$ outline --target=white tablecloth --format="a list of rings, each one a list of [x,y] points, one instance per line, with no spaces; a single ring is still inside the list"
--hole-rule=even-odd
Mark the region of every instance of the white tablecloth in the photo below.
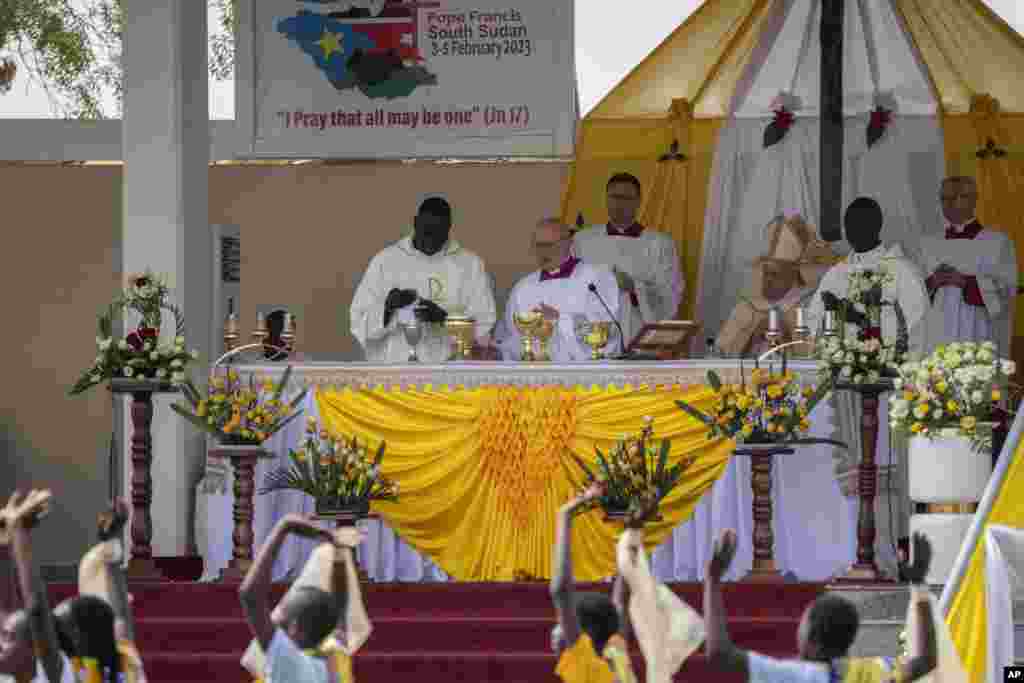
[[[796,454],[776,459],[772,486],[776,565],[803,582],[825,580],[851,564],[855,558],[857,501],[843,497],[834,475],[834,459],[829,446],[799,447]],[[715,539],[724,528],[735,528],[741,540],[729,579],[738,579],[752,567],[750,461],[743,457],[733,457],[722,476],[699,503],[692,518],[679,526],[652,556],[652,571],[662,581],[700,581]],[[448,580],[446,573],[402,541],[382,520],[363,521],[369,537],[358,553],[360,564],[374,582]],[[197,497],[197,544],[205,561],[204,579],[214,579],[231,559],[232,501],[230,472],[221,487],[213,493],[200,491]],[[257,549],[278,519],[290,512],[313,513],[313,499],[296,492],[281,492],[255,497],[254,533]],[[287,464],[288,447],[296,447],[303,437],[304,420],[297,420],[266,443],[275,456],[260,463],[256,469],[257,489],[268,471]],[[674,372],[680,378],[700,378],[708,363],[692,361],[659,365],[652,371],[653,364],[631,364],[632,376],[615,367],[615,377],[636,380],[640,377],[660,381]],[[292,537],[285,541],[274,569],[274,580],[283,580],[302,566],[312,547],[312,542]],[[307,376],[322,384],[326,372],[343,378],[332,385],[346,384],[346,376],[358,384],[376,368],[310,364],[296,367],[296,377]],[[812,416],[812,436],[832,435],[832,404],[823,401]],[[558,366],[540,367],[533,376],[521,368],[503,368],[503,379],[519,377],[534,384],[557,376]],[[479,368],[464,365],[458,383],[471,386]],[[316,400],[310,391],[304,406],[306,415],[317,417]],[[422,383],[430,368],[418,367],[415,383]],[[260,366],[259,372],[280,371],[280,366]],[[592,367],[606,381],[612,371]],[[578,374],[569,373],[565,384],[575,383]],[[393,382],[401,371],[388,368]],[[407,367],[400,375],[408,379]]]

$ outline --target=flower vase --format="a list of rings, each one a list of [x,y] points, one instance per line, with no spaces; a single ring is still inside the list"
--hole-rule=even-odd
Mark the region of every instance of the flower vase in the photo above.
[[[911,501],[927,505],[928,513],[911,515],[910,533],[923,533],[930,541],[933,549],[931,568],[926,580],[933,584],[944,584],[950,575],[960,549],[969,529],[992,472],[992,460],[989,454],[973,452],[970,440],[964,436],[951,434],[934,438],[916,436],[910,439],[908,454],[908,490]]]
[[[314,519],[325,521],[331,521],[335,523],[336,528],[351,527],[357,526],[359,521],[366,519],[377,518],[378,516],[370,512],[369,500],[356,505],[332,505],[317,501],[315,509]],[[353,559],[360,582],[369,583],[369,577],[360,565],[353,549]]]
[[[226,459],[231,462],[234,473],[233,491],[234,495],[233,513],[234,529],[232,536],[233,542],[233,555],[228,567],[221,572],[220,580],[233,583],[242,581],[253,564],[253,552],[254,536],[252,523],[254,515],[255,467],[260,459],[274,456],[259,444],[229,444],[219,443],[210,448],[209,457]]]

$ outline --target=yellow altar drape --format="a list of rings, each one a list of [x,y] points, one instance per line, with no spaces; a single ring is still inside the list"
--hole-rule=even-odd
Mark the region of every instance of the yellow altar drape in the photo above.
[[[408,544],[430,557],[453,578],[465,581],[513,580],[522,577],[549,578],[557,509],[574,495],[574,483],[582,482],[582,473],[569,452],[596,468],[595,446],[607,451],[618,438],[640,431],[645,415],[654,419],[655,439],[671,439],[670,465],[689,455],[697,459],[662,505],[663,520],[646,527],[646,541],[652,549],[665,540],[674,528],[691,516],[697,502],[723,472],[734,444],[727,440],[708,441],[705,427],[674,405],[680,399],[708,410],[715,395],[709,388],[623,388],[503,387],[494,386],[469,389],[320,389],[316,397],[322,422],[331,433],[367,440],[374,449],[382,440],[388,444],[380,471],[400,485],[400,502],[374,502],[373,507]],[[574,578],[584,581],[598,580],[615,573],[614,545],[621,528],[605,523],[599,510],[578,517],[573,527]]]

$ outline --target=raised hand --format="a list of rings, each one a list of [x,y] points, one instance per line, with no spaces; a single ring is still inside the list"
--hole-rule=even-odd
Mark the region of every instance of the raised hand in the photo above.
[[[343,527],[333,531],[333,541],[336,546],[355,549],[366,539],[366,532],[356,527]]]
[[[712,557],[707,566],[707,575],[715,581],[719,581],[728,570],[734,557],[737,543],[735,530],[727,529],[722,534],[719,540],[715,543]]]
[[[52,495],[49,491],[32,490],[25,496],[19,491],[15,491],[11,496],[7,504],[0,512],[0,545],[9,545],[13,530],[17,527],[31,529],[35,527],[41,519],[49,513],[49,501]]]
[[[324,542],[335,543],[334,535],[330,531],[318,526],[314,520],[310,517],[296,514],[289,514],[282,518],[280,523],[286,532]]]
[[[912,538],[912,551],[911,556],[914,560],[910,563],[901,567],[901,574],[911,583],[923,583],[927,575],[930,568],[932,557],[932,549],[929,541],[922,533],[915,533]]]
[[[99,516],[98,527],[98,538],[102,542],[118,537],[128,520],[129,514],[127,503],[123,498],[117,498],[112,503],[110,509]]]

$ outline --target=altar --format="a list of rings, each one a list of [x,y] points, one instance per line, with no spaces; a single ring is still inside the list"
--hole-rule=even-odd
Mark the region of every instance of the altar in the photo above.
[[[411,581],[548,579],[555,510],[573,494],[570,482],[581,479],[566,451],[586,456],[641,428],[644,417],[654,419],[655,437],[672,441],[672,458],[695,454],[692,482],[663,501],[664,522],[647,530],[658,542],[652,556],[652,571],[663,581],[701,580],[715,538],[723,528],[735,528],[741,540],[729,579],[734,580],[749,572],[753,559],[750,461],[733,455],[730,442],[708,440],[704,427],[677,408],[675,400],[709,404],[715,395],[706,385],[707,370],[714,369],[727,384],[741,381],[739,360],[712,359],[669,362],[504,363],[463,362],[441,365],[304,362],[293,366],[291,395],[310,387],[302,409],[335,433],[388,443],[382,471],[402,485],[399,503],[374,503],[379,519],[362,521],[369,536],[358,552],[359,563],[373,582]],[[844,495],[837,480],[833,446],[800,446],[794,455],[775,459],[772,484],[776,566],[794,580],[823,581],[844,570],[855,558],[857,501]],[[232,475],[226,463],[210,462],[197,491],[197,544],[205,560],[204,579],[213,580],[231,559]],[[576,580],[600,580],[614,573],[614,529],[596,512],[579,517],[573,530]],[[287,513],[313,513],[314,501],[304,494],[290,491],[256,495],[253,525],[257,548],[277,520]],[[273,455],[256,466],[256,484],[259,489],[267,473],[289,463],[288,452],[302,442],[306,419],[294,421],[265,444]],[[276,581],[294,576],[312,548],[308,540],[288,539],[273,570]],[[826,400],[812,413],[810,436],[831,437],[835,431],[833,403]],[[285,364],[233,366],[242,377],[277,378],[285,371]],[[815,383],[816,363],[799,360],[788,365],[804,384]]]

